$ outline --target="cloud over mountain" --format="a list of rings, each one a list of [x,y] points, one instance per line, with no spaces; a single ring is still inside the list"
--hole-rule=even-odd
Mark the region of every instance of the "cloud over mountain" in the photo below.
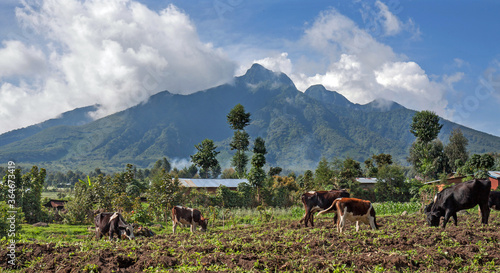
[[[73,108],[99,103],[102,107],[95,116],[102,116],[127,108],[143,101],[153,94],[166,89],[174,93],[187,94],[221,84],[231,79],[236,65],[219,49],[200,41],[195,25],[185,13],[171,4],[157,13],[144,5],[131,0],[101,0],[87,1],[65,0],[44,0],[37,2],[24,2],[24,6],[16,10],[17,19],[22,26],[33,30],[37,35],[36,44],[12,40],[3,42],[0,51],[0,95],[4,102],[0,111],[0,133],[48,119]]]
[[[306,29],[302,38],[298,43],[316,52],[323,57],[322,61],[325,65],[324,71],[313,75],[303,73],[301,66],[294,66],[287,57],[287,52],[275,57],[255,60],[269,69],[293,71],[289,74],[299,90],[303,91],[312,85],[321,84],[328,89],[337,91],[353,102],[364,104],[377,99],[393,100],[409,108],[417,110],[432,110],[444,117],[450,117],[445,92],[453,88],[453,83],[460,80],[460,74],[453,75],[453,82],[448,76],[436,77],[430,77],[420,65],[401,54],[397,54],[391,47],[379,41],[366,30],[361,28],[351,19],[341,14],[335,8],[321,13],[310,27]],[[393,14],[389,12],[387,6],[378,1],[376,5],[380,8],[379,19],[383,21],[386,35],[395,35],[401,31],[402,25],[400,20]]]

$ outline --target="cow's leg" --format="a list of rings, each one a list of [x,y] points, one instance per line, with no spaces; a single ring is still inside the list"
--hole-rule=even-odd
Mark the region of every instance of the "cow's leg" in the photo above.
[[[302,218],[302,220],[299,221],[304,221],[304,224],[307,228],[307,222],[309,222],[309,215],[310,211],[306,209],[306,214],[304,214],[304,218]]]
[[[369,223],[372,229],[375,230],[377,229],[375,222],[375,217],[371,216],[369,216]]]
[[[340,221],[339,228],[340,229],[339,232],[342,233],[343,233],[343,229],[345,224],[345,216],[340,216],[340,220],[339,223]]]
[[[311,227],[314,227],[314,214],[315,213],[311,212],[310,211],[309,216]]]
[[[359,221],[356,221],[356,232],[360,231],[359,230]]]
[[[446,225],[450,218],[451,217],[453,216],[453,212],[452,214],[450,210],[446,210],[443,223],[442,227],[445,228]]]
[[[458,222],[457,213],[455,213],[457,212],[453,213],[452,217],[454,221],[455,226],[458,226]]]
[[[481,214],[482,218],[481,223],[487,225],[488,223],[488,221],[490,213],[490,209],[488,205],[489,204],[483,204],[481,210]]]
[[[176,221],[173,221],[172,231],[174,235],[176,231],[177,223]]]
[[[191,228],[189,229],[191,229],[191,233],[195,233],[196,229],[196,223],[192,222],[191,224]]]

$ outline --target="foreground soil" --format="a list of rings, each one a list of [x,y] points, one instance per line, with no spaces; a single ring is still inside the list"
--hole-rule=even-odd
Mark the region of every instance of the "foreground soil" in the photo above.
[[[418,272],[457,272],[500,271],[500,214],[492,214],[489,226],[482,226],[477,215],[459,215],[458,227],[449,222],[447,229],[427,227],[423,214],[414,215],[378,217],[377,222],[383,226],[378,230],[371,230],[365,225],[361,225],[361,230],[356,232],[354,226],[350,226],[342,235],[338,234],[330,218],[316,219],[315,228],[299,226],[297,221],[287,220],[258,225],[251,225],[214,229],[206,233],[193,235],[188,233],[189,228],[184,228],[180,234],[168,234],[128,241],[111,242],[107,240],[96,241],[90,234],[84,242],[72,243],[42,243],[20,244],[16,246],[17,265],[12,269],[21,272],[189,272],[223,271],[260,272],[264,271],[281,272]],[[10,267],[7,263],[6,246],[2,246],[0,253],[0,266],[5,269]]]

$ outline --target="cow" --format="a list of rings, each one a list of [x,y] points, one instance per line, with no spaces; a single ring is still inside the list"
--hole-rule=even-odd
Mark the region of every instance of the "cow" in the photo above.
[[[354,198],[337,198],[332,204],[329,208],[318,213],[318,216],[324,213],[327,213],[331,211],[335,211],[338,217],[337,222],[337,231],[342,233],[345,225],[345,220],[356,221],[356,231],[359,231],[359,222],[362,222],[366,224],[371,226],[371,228],[375,230],[382,226],[376,223],[376,214],[373,206],[370,201]]]
[[[452,216],[456,227],[457,225],[457,212],[461,210],[466,210],[478,205],[480,209],[482,218],[481,222],[488,225],[488,221],[490,210],[488,203],[491,187],[491,182],[488,180],[481,180],[475,179],[473,180],[464,182],[444,189],[435,196],[432,206],[424,211],[426,215],[429,226],[439,226],[440,218],[445,217],[441,228],[445,228],[448,221]]]
[[[115,232],[120,240],[122,236],[126,236],[130,240],[135,238],[133,230],[133,226],[126,222],[121,214],[117,212],[112,213],[108,212],[103,212],[95,216],[94,220],[96,232],[96,237],[98,241],[104,234],[109,233],[109,239],[112,240]]]
[[[301,199],[305,210],[305,214],[299,223],[305,222],[305,226],[307,227],[309,221],[311,225],[314,228],[314,218],[313,213],[324,210],[330,207],[335,199],[342,197],[350,197],[350,194],[346,190],[342,189],[341,190],[319,191],[310,191],[302,194]]]
[[[498,191],[491,191],[489,195],[488,203],[488,207],[495,210],[500,210],[500,192]]]
[[[173,234],[175,234],[176,228],[178,224],[190,225],[191,227],[190,229],[192,233],[194,233],[198,224],[201,228],[201,231],[205,232],[207,228],[209,218],[204,218],[201,213],[198,209],[189,208],[181,206],[176,206],[172,208]]]

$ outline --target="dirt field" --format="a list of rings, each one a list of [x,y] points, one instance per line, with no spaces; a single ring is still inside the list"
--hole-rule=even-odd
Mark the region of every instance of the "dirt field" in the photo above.
[[[218,229],[202,234],[192,235],[188,233],[188,228],[183,228],[181,233],[176,235],[158,235],[152,238],[140,238],[134,241],[111,242],[104,240],[97,242],[89,235],[87,240],[78,243],[18,244],[16,250],[18,271],[25,272],[160,272],[166,271],[185,272],[222,271],[260,272],[264,271],[279,272],[386,272],[390,271],[423,272],[457,272],[500,271],[500,234],[498,230],[500,226],[500,217],[498,213],[491,216],[489,226],[481,226],[477,215],[458,215],[459,223],[457,228],[451,222],[446,229],[427,227],[423,215],[377,217],[377,222],[383,225],[380,230],[372,231],[365,225],[361,225],[361,231],[357,233],[351,225],[343,235],[339,235],[331,222],[331,218],[316,219],[316,226],[306,228],[297,225],[297,221],[281,221],[255,226],[241,226],[229,229]],[[8,269],[5,245],[0,252],[0,266]]]

